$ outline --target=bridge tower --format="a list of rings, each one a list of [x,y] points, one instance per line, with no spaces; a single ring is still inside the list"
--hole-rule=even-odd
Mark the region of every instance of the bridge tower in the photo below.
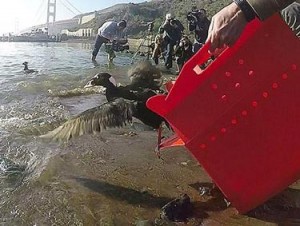
[[[56,16],[56,0],[48,0],[47,13],[47,24],[48,32],[51,33],[49,30],[52,30],[50,29],[49,28],[50,23],[52,23],[51,25],[55,22]],[[52,27],[53,27],[53,26],[50,26]]]

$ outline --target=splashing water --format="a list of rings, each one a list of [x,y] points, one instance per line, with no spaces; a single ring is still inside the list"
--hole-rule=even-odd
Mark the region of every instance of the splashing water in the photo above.
[[[8,43],[0,42],[0,123],[0,203],[6,203],[10,197],[7,192],[13,190],[38,177],[47,165],[49,159],[61,152],[59,145],[43,143],[37,137],[56,127],[71,116],[78,113],[91,105],[99,104],[102,99],[98,96],[104,91],[98,88],[83,89],[84,84],[93,76],[100,71],[109,71],[120,76],[119,80],[126,79],[124,65],[130,65],[131,57],[120,53],[115,60],[115,65],[107,67],[106,54],[100,51],[98,57],[98,64],[93,63],[90,59],[91,51],[91,44],[78,43],[74,44],[68,43]],[[28,69],[34,69],[38,73],[24,74],[22,62],[28,61]],[[96,95],[88,105],[90,97],[82,99],[82,96],[92,95]]]

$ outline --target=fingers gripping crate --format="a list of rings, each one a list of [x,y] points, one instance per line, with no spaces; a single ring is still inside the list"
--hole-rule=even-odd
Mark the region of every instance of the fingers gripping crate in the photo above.
[[[225,195],[240,212],[245,212],[257,206],[284,189],[300,177],[300,141],[299,137],[300,125],[300,41],[277,14],[263,23],[256,19],[247,26],[241,37],[235,45],[226,49],[211,63],[204,70],[202,65],[211,57],[208,53],[208,45],[206,45],[186,64],[168,95],[155,96],[147,102],[149,108],[166,118],[186,147],[200,163]]]

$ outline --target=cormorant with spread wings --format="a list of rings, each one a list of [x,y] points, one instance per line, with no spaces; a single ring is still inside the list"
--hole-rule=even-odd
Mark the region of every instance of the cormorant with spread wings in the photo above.
[[[107,102],[99,106],[85,111],[72,119],[69,120],[59,127],[52,131],[40,137],[55,139],[56,140],[67,140],[85,134],[89,134],[99,132],[106,128],[121,127],[131,122],[133,117],[137,118],[145,124],[155,129],[159,129],[161,125],[165,120],[160,116],[147,108],[146,101],[151,97],[157,94],[157,90],[159,90],[162,83],[160,71],[149,63],[145,62],[142,62],[132,69],[130,74],[133,81],[127,86],[116,86],[114,80],[110,74],[106,73],[99,73],[90,80],[86,86],[104,86],[106,89],[106,94]]]

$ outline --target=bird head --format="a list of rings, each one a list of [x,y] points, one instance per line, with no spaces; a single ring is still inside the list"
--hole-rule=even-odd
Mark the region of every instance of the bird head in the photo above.
[[[114,78],[108,73],[98,73],[90,80],[88,82],[84,87],[85,88],[96,86],[101,86],[106,87],[110,84],[114,84],[112,85],[116,86],[116,82]]]

